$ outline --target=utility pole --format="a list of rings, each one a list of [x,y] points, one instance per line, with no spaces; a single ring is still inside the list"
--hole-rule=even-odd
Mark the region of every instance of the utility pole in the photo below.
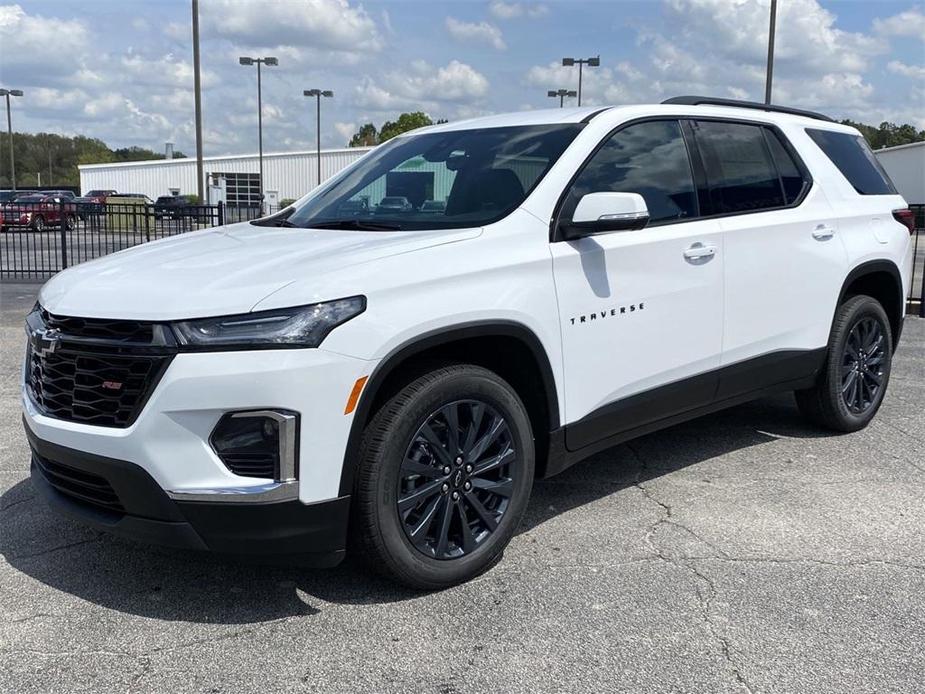
[[[568,97],[571,98],[575,97],[578,93],[574,90],[569,90],[561,88],[557,90],[548,90],[547,96],[553,98],[558,97],[560,101],[560,108],[564,108],[564,98]]]
[[[322,181],[321,174],[321,152],[320,141],[321,119],[320,103],[322,97],[333,97],[334,93],[330,90],[315,89],[303,90],[303,95],[307,97],[316,97],[316,147],[317,169],[317,180],[319,187]]]
[[[206,204],[204,189],[203,157],[202,134],[201,84],[200,63],[199,18],[199,0],[192,0],[193,61],[194,65],[194,91],[195,113],[196,160],[197,182],[197,192],[200,204]]]
[[[254,58],[250,57],[239,57],[239,65],[248,66],[256,64],[257,68],[258,116],[258,147],[259,169],[259,193],[261,212],[263,215],[264,195],[262,131],[262,95],[261,72],[261,65],[274,66],[278,66],[278,59],[275,57]]]
[[[10,167],[11,187],[14,192],[16,191],[16,177],[15,173],[14,146],[13,134],[11,122],[11,112],[10,97],[13,96],[23,97],[23,91],[16,89],[0,89],[0,96],[6,96],[6,107],[8,128]]]
[[[777,0],[771,0],[768,47],[767,70],[765,96],[765,104],[771,104],[772,83],[775,35]]]
[[[600,66],[600,57],[599,55],[595,57],[585,59],[567,58],[562,58],[562,66],[573,66],[577,64],[579,67],[579,80],[577,93],[578,101],[578,106],[581,106],[582,84],[582,70],[584,65],[588,65],[590,67],[596,67]]]

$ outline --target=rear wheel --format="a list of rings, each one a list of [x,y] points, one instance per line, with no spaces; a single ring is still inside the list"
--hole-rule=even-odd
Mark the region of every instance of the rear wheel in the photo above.
[[[44,231],[45,227],[45,219],[40,215],[35,217],[34,217],[30,225],[33,231],[40,232]]]
[[[72,230],[75,228],[76,224],[75,216],[72,214],[70,214],[65,217],[65,230]]]
[[[795,392],[797,403],[802,413],[815,423],[833,430],[847,432],[856,431],[867,426],[881,405],[889,380],[893,347],[889,321],[881,304],[870,296],[860,295],[848,300],[838,308],[829,344],[826,365],[814,388]]]
[[[515,390],[495,373],[478,366],[457,364],[437,368],[416,378],[384,404],[367,427],[361,447],[354,509],[353,542],[369,565],[393,579],[417,589],[441,589],[469,580],[496,564],[521,520],[529,499],[534,469],[533,437],[527,413]]]

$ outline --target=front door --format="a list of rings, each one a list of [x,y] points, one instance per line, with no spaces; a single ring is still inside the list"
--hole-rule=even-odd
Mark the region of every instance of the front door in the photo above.
[[[723,318],[723,237],[717,221],[699,218],[699,204],[686,145],[677,120],[654,120],[629,125],[610,135],[575,179],[559,213],[559,220],[569,220],[581,195],[598,191],[637,192],[646,200],[651,222],[645,229],[602,234],[573,241],[551,243],[562,334],[565,390],[566,446],[572,451],[708,403],[714,398],[721,355]]]

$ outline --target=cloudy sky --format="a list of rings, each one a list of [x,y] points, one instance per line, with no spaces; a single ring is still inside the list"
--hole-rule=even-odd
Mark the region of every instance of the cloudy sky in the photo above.
[[[585,70],[584,95],[586,104],[616,104],[651,101],[691,93],[761,100],[763,96],[769,0],[505,1],[475,2],[315,0],[201,0],[205,154],[243,153],[256,150],[256,70],[237,65],[239,55],[275,55],[281,64],[264,72],[264,141],[267,152],[314,148],[314,103],[301,95],[305,88],[334,89],[336,98],[324,102],[322,145],[342,147],[359,123],[393,118],[403,110],[424,110],[435,118],[457,119],[486,113],[549,107],[546,89],[577,86],[577,70],[560,66],[560,57],[601,55],[601,68]],[[112,146],[142,145],[160,150],[168,139],[188,153],[194,152],[190,0],[25,0],[0,6],[0,85],[27,91],[15,104],[14,126],[19,130],[94,135]],[[780,0],[774,101],[877,124],[885,119],[925,127],[925,3],[907,0],[848,1]]]

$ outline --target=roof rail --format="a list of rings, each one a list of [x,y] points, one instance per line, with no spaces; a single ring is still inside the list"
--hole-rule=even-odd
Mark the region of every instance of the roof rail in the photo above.
[[[811,111],[742,100],[697,96],[680,96],[663,100],[661,104],[692,105],[711,105],[751,109],[791,114],[831,122],[836,122],[826,115]]]

